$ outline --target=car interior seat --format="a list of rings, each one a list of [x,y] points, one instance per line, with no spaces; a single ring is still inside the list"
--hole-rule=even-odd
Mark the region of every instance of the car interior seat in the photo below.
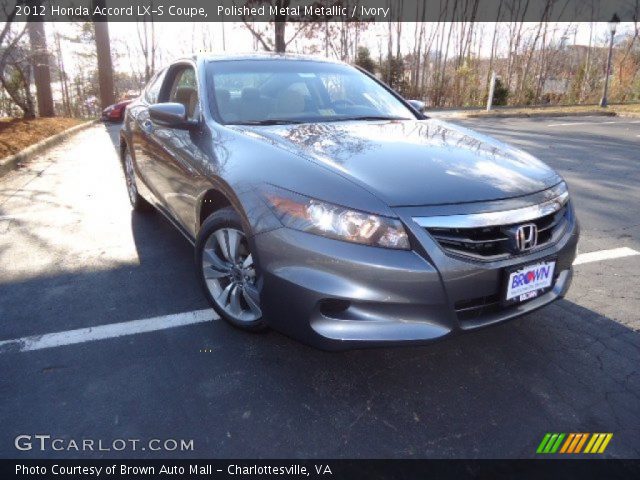
[[[269,108],[267,101],[261,96],[260,91],[256,88],[247,87],[241,90],[239,115],[242,120],[247,121],[255,120],[257,121],[266,119]]]
[[[285,118],[293,116],[298,116],[302,114],[307,110],[305,96],[299,91],[291,89],[288,89],[281,92],[278,96],[276,102],[276,111],[274,117],[283,117]]]
[[[189,87],[179,87],[175,93],[175,101],[184,105],[187,115],[187,119],[194,119],[197,113],[198,103],[198,97],[196,89]]]

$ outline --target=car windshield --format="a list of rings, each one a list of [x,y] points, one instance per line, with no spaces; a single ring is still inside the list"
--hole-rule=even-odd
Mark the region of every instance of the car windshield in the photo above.
[[[269,59],[265,60],[229,60],[209,62],[207,66],[208,85],[214,85],[209,90],[212,108],[216,110],[223,124],[250,124],[260,125],[339,121],[346,120],[415,119],[415,114],[378,83],[355,68],[345,65],[318,61]]]

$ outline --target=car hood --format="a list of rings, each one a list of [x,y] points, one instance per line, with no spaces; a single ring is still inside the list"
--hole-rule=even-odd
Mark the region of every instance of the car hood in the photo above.
[[[312,160],[359,184],[391,206],[414,206],[486,201],[522,196],[546,189],[562,181],[557,173],[527,153],[471,130],[434,119],[423,120],[334,122],[262,127],[235,127],[250,136]]]

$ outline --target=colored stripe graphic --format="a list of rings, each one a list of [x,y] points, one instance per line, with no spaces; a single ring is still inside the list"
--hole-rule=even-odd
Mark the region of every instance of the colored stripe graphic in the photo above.
[[[596,453],[602,454],[600,453],[604,453],[605,450],[611,440],[613,436],[613,434],[611,433],[607,433],[605,439],[601,445],[599,451]]]
[[[547,433],[544,437],[537,449],[537,453],[556,453],[561,446],[562,442],[566,435],[565,433]]]
[[[575,449],[574,453],[581,453],[582,448],[590,434],[584,433],[578,444]]]
[[[600,433],[596,434],[593,434],[593,437],[589,444],[587,449],[585,449],[585,453],[589,453],[593,454],[598,453],[603,453],[608,445],[613,435],[612,433]]]
[[[545,447],[551,435],[552,434],[548,433],[543,437],[543,439],[537,449],[536,453],[543,453]]]
[[[571,433],[568,437],[564,444],[563,444],[562,448],[559,453],[566,453],[569,447],[574,439],[576,435],[575,433]]]
[[[564,433],[560,433],[558,437],[552,448],[551,448],[549,453],[556,453],[562,441],[565,437],[565,435]]]
[[[613,436],[613,433],[572,433],[568,434],[562,433],[546,433],[543,438],[536,451],[539,454],[553,454],[557,453],[564,454],[578,454],[582,453],[589,454],[599,454],[604,453]]]
[[[597,438],[597,435],[595,434],[593,435],[592,435],[585,449],[585,453],[590,453],[591,450]]]
[[[576,434],[575,435],[574,439],[572,442],[567,451],[567,453],[574,453],[575,450],[578,443],[581,439],[582,438],[582,434],[578,433]]]
[[[557,433],[553,433],[547,444],[543,452],[544,453],[551,453],[551,449],[553,446],[558,436],[558,434]]]

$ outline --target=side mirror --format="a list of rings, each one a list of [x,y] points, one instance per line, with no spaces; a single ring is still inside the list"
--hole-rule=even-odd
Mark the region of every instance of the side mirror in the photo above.
[[[149,114],[152,121],[157,124],[171,128],[184,129],[190,129],[197,126],[197,122],[187,118],[185,106],[180,103],[158,103],[150,106],[149,109]]]
[[[414,109],[420,113],[424,112],[426,106],[425,102],[418,100],[407,100],[407,104],[408,102]]]

